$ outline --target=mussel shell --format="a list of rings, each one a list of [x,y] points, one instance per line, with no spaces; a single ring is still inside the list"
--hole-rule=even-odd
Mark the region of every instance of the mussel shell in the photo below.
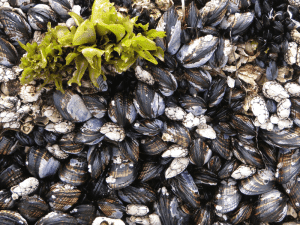
[[[28,17],[28,21],[31,26],[34,30],[47,30],[47,26],[48,22],[57,22],[57,16],[55,12],[50,8],[50,6],[43,4],[38,4],[33,7],[29,9],[27,13]]]
[[[232,213],[232,215],[230,217],[230,222],[234,225],[238,224],[248,219],[251,215],[253,206],[248,202],[241,202],[236,211]]]
[[[11,192],[7,190],[6,191],[5,189],[0,191],[0,207],[1,211],[3,209],[10,209],[14,207],[15,203],[15,202],[11,197]]]
[[[118,195],[120,199],[124,202],[131,204],[138,204],[149,205],[149,203],[154,202],[156,199],[156,194],[154,190],[148,185],[145,183],[141,183],[136,186],[129,186],[124,188],[120,190],[118,190]]]
[[[132,126],[135,131],[144,135],[151,136],[155,136],[159,134],[163,129],[163,123],[161,120],[155,119],[147,119],[143,120],[139,120],[134,123],[133,126]]]
[[[157,93],[148,85],[142,82],[138,82],[135,92],[135,96],[133,102],[136,109],[139,114],[144,118],[149,118],[147,119],[155,118],[158,116],[162,115],[164,112],[165,106],[163,98]]]
[[[210,146],[212,151],[217,153],[218,154],[223,158],[230,160],[231,156],[232,156],[231,145],[230,138],[228,137],[224,137],[226,136],[221,133],[219,133],[217,132],[216,138],[212,140]]]
[[[257,195],[265,193],[272,190],[274,188],[275,184],[275,179],[274,174],[272,171],[265,169],[261,169],[263,170],[258,170],[258,172],[252,176],[242,180],[241,181],[239,185],[239,189],[243,194],[248,195]]]
[[[85,104],[81,97],[77,94],[76,94],[69,90],[66,90],[64,94],[63,93],[59,91],[55,91],[53,94],[54,105],[62,116],[67,120],[74,122],[84,122],[91,118],[93,116],[92,115],[85,105]]]
[[[15,152],[17,149],[16,147],[18,142],[17,142],[14,140],[10,138],[3,136],[1,136],[0,139],[0,155],[9,155]]]
[[[71,211],[70,212],[71,215],[76,218],[79,224],[86,225],[92,224],[93,221],[96,217],[96,208],[94,205],[90,204],[83,204],[77,206]]]
[[[15,48],[11,43],[0,37],[0,45],[1,49],[0,54],[0,65],[6,66],[7,67],[11,67],[17,64],[18,60],[18,54]]]
[[[19,225],[28,225],[27,221],[17,212],[9,210],[0,210],[0,220],[3,225],[12,225],[10,224]]]
[[[75,187],[68,184],[58,183],[56,183],[51,186],[49,191],[46,196],[47,201],[49,204],[52,210],[62,211],[66,211],[70,209],[78,200],[80,195],[81,195],[81,191]]]
[[[32,33],[30,25],[27,22],[24,17],[15,12],[8,8],[1,8],[0,11],[0,23],[3,28],[5,33],[11,40],[16,42],[19,41],[25,44],[31,39],[31,33]]]
[[[197,69],[186,69],[185,72],[185,77],[189,83],[191,85],[198,91],[203,91],[207,90],[210,86],[212,79],[211,75],[205,70]]]
[[[191,162],[199,167],[201,167],[206,163],[208,162],[212,155],[212,151],[210,150],[208,146],[202,139],[199,138],[197,139],[192,140],[190,147],[189,154],[189,158]]]
[[[275,130],[272,131],[262,130],[262,136],[261,134],[262,139],[271,145],[275,145],[277,147],[285,148],[289,148],[291,149],[300,147],[300,127],[296,126],[288,129],[280,130],[277,131]]]
[[[228,0],[219,0],[217,1],[210,1],[200,10],[200,14],[203,21],[203,24],[212,26],[216,26],[221,22],[224,17],[228,7],[230,1]]]
[[[286,193],[288,194],[289,198],[290,201],[294,209],[298,212],[300,211],[300,189],[299,191],[300,185],[300,181],[299,176],[297,176],[290,179],[287,183],[282,185],[284,188]]]
[[[69,154],[77,154],[81,152],[83,150],[84,146],[83,144],[79,143],[75,143],[74,140],[76,135],[73,131],[72,133],[68,133],[62,136],[58,143],[60,148],[60,149]]]
[[[212,81],[211,85],[205,97],[209,107],[213,107],[219,105],[220,102],[222,101],[225,94],[226,89],[227,85],[226,80],[222,78],[220,78]]]
[[[31,147],[26,157],[26,166],[29,172],[34,176],[40,178],[44,179],[43,178],[55,175],[58,170],[60,166],[60,162],[51,154],[44,148],[41,148]]]
[[[199,96],[194,97],[189,95],[183,95],[185,96],[181,96],[179,100],[180,105],[188,112],[192,113],[195,116],[203,115],[207,110],[207,106],[205,101]]]
[[[221,168],[222,164],[221,160],[219,156],[215,156],[211,157],[207,165],[208,169],[217,174],[217,173]]]
[[[125,212],[125,207],[121,201],[113,196],[111,198],[107,198],[99,200],[97,202],[99,209],[103,212],[105,216],[116,219],[121,219],[123,216]]]
[[[86,106],[90,112],[93,116],[99,119],[105,116],[107,110],[106,103],[102,98],[96,95],[85,95],[81,97],[84,101]],[[102,77],[101,75],[100,77]]]
[[[165,141],[170,141],[175,143],[184,147],[189,147],[191,141],[191,137],[189,132],[188,129],[179,123],[172,121],[165,123],[164,128],[164,130],[162,138]]]
[[[141,170],[139,174],[138,179],[142,181],[140,182],[145,182],[160,176],[164,169],[164,165],[159,164],[161,163],[155,162],[147,162],[143,163]]]
[[[73,0],[49,0],[49,4],[54,11],[63,19],[66,20],[69,16],[68,12],[70,12],[74,4]]]
[[[110,160],[110,153],[109,148],[106,147],[98,148],[95,146],[90,146],[88,152],[87,156],[88,166],[88,170],[90,174],[92,179],[98,179],[99,177],[105,169],[108,164],[109,164]]]
[[[112,121],[123,127],[124,127],[134,122],[136,118],[137,114],[137,112],[133,104],[132,98],[125,93],[117,93],[112,99],[109,104],[108,113],[109,116]]]
[[[279,155],[275,177],[276,177],[278,182],[282,184],[284,184],[288,182],[292,178],[298,174],[299,174],[300,170],[300,161],[299,156],[300,158],[300,153],[299,149],[295,150],[292,150],[286,153],[280,154]]]
[[[126,137],[123,141],[118,143],[120,150],[125,157],[134,162],[137,163],[139,158],[139,142],[135,139],[130,137]]]
[[[219,182],[220,181],[217,175],[213,172],[203,168],[197,170],[194,170],[192,173],[192,174],[194,181],[198,187],[202,186],[203,185],[216,186]]]
[[[0,175],[0,187],[3,188],[9,189],[14,186],[17,185],[26,179],[26,178],[24,175],[24,170],[15,164],[13,164],[7,168],[5,170],[4,169]]]
[[[264,222],[280,222],[285,218],[287,211],[287,204],[288,198],[283,194],[279,191],[275,189],[272,190],[262,195],[261,195],[259,199],[258,199],[254,208],[254,215],[259,221]]]
[[[165,151],[166,151],[168,147],[167,143],[162,140],[160,136],[156,135],[157,136],[151,136],[141,140],[140,147],[141,153],[143,153],[149,155],[156,155],[160,154]]]
[[[239,192],[235,181],[231,179],[228,179],[228,181],[223,180],[217,191],[215,195],[215,200],[214,200],[216,211],[219,213],[227,213],[232,211],[236,209],[237,208],[242,197],[242,196]]]
[[[197,39],[192,40],[189,44],[183,45],[176,55],[177,59],[182,63],[185,68],[195,68],[203,65],[210,59],[217,47],[219,40],[218,38],[211,35],[205,35],[207,36],[197,38]]]
[[[79,186],[83,184],[87,181],[89,177],[88,170],[88,164],[86,159],[82,157],[78,157],[74,158],[70,158],[70,160],[62,166],[61,167],[58,173],[60,180],[66,183],[70,184],[74,186]]]
[[[154,66],[150,69],[152,69],[152,75],[157,83],[158,83],[160,92],[165,96],[171,96],[176,90],[178,86],[177,83],[176,79],[173,74],[166,70],[160,68],[156,66]]]
[[[67,225],[78,225],[78,221],[72,216],[67,213],[57,212],[50,212],[45,216],[43,217],[34,224],[37,225],[54,224]]]
[[[200,195],[197,187],[191,175],[186,171],[184,171],[175,177],[170,179],[169,182],[172,188],[174,194],[180,199],[186,203],[187,203],[193,207],[196,208],[200,207]]]
[[[45,215],[46,215],[49,210],[49,206],[47,204],[42,198],[36,195],[28,197],[28,196],[22,198],[18,204],[18,210],[22,216],[28,220],[30,222],[34,222],[36,221]]]
[[[256,134],[255,129],[256,129],[252,121],[249,117],[242,115],[235,114],[237,115],[233,115],[231,121],[231,125],[236,129],[239,134],[245,138],[253,138]]]
[[[97,179],[90,179],[87,184],[86,187],[88,197],[92,198],[101,198],[106,197],[109,193],[110,192],[109,187],[108,188],[105,178],[106,180],[106,174],[104,173],[102,173],[100,177]]]
[[[199,210],[197,212],[195,218],[195,223],[198,224],[204,225],[208,225],[212,224],[212,223],[214,219],[214,214],[213,209],[214,209],[211,202],[208,202],[205,206],[201,206]]]
[[[223,180],[224,179],[225,179],[229,178],[234,170],[238,167],[238,163],[236,159],[231,159],[230,161],[226,161],[223,165],[221,169],[218,173],[218,177]]]

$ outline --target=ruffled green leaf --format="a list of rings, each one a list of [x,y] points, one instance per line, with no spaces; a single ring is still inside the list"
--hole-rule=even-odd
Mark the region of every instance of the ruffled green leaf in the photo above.
[[[134,47],[135,47],[139,46],[141,50],[156,50],[157,48],[156,43],[153,41],[143,36],[137,36],[133,38],[132,37],[132,42]]]
[[[162,48],[158,47],[156,51],[152,53],[153,52],[151,52],[153,56],[157,57],[158,58],[162,61],[164,61],[164,52]]]
[[[97,82],[97,78],[101,75],[101,70],[95,69],[90,66],[88,68],[89,72],[89,76],[91,81],[95,87],[99,88],[99,86]]]
[[[153,63],[154,64],[158,64],[158,63],[154,57],[153,57],[151,53],[146,50],[142,51],[137,51],[137,52],[139,55],[140,56],[145,59]]]
[[[149,26],[149,23],[148,23],[144,25],[140,23],[136,24],[133,25],[137,28],[141,28],[143,31],[147,31]]]
[[[154,29],[150,29],[152,30],[147,31],[145,34],[146,37],[150,39],[154,39],[158,37],[160,38],[164,38],[166,35],[164,31],[158,31]]]
[[[95,48],[86,48],[82,50],[82,53],[83,55],[89,63],[92,68],[95,69],[101,70],[101,57],[105,52],[106,51]]]
[[[80,24],[84,22],[84,20],[81,16],[74,12],[69,12],[68,14],[73,18],[77,26],[81,25]]]
[[[76,53],[72,52],[74,53],[69,53],[66,58],[66,65],[69,65],[74,59],[80,55],[80,53]]]
[[[82,77],[87,69],[89,64],[87,60],[81,55],[77,57],[76,58],[75,60],[76,70],[73,74],[72,78],[68,81],[68,85],[71,85],[73,83],[77,83],[80,87],[81,85],[81,81]]]
[[[98,31],[99,28],[99,30],[103,30],[103,28],[104,28],[112,32],[116,37],[116,41],[118,42],[124,37],[126,33],[125,34],[125,29],[123,25],[119,24],[106,24],[101,21],[98,21],[96,26]]]
[[[66,34],[66,35],[59,38],[58,39],[58,43],[65,47],[71,47],[74,45],[72,44],[76,30],[76,28],[75,27],[71,27],[71,31]]]
[[[73,45],[94,44],[96,41],[96,34],[93,23],[88,20],[86,20],[78,27],[74,35],[73,41]]]

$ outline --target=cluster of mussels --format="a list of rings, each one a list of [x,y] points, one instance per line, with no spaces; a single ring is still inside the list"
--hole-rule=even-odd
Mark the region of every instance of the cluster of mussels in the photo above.
[[[149,1],[114,1],[118,10],[131,16],[138,16],[141,23],[150,23],[150,27],[166,33],[166,38],[157,38],[156,43],[165,51],[164,60],[154,65],[139,59],[133,68],[121,74],[113,74],[111,68],[103,66],[107,79],[98,78],[99,88],[94,87],[87,78],[83,78],[82,86],[65,87],[65,94],[55,90],[50,86],[39,88],[40,80],[20,87],[19,81],[20,71],[17,59],[23,53],[16,41],[26,43],[32,39],[39,41],[49,21],[71,27],[76,24],[66,13],[73,11],[85,17],[89,16],[92,1],[52,0],[39,2],[30,0],[7,0],[0,3],[0,91],[0,224],[59,224],[128,225],[233,224],[298,224],[300,207],[300,80],[299,76],[300,56],[300,2],[296,0],[199,0],[195,2]]]

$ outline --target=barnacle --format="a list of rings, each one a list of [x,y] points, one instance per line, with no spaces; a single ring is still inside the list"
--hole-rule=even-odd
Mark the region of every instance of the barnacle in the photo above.
[[[152,40],[158,37],[162,38],[166,35],[162,31],[148,30],[149,24],[145,24],[137,23],[138,17],[131,18],[122,16],[108,0],[96,0],[93,5],[91,17],[85,20],[77,14],[73,12],[68,13],[74,20],[78,27],[72,27],[69,29],[64,26],[57,26],[53,29],[48,23],[48,32],[40,45],[27,43],[27,45],[20,44],[28,53],[22,58],[20,67],[24,69],[21,80],[22,84],[28,83],[34,79],[39,78],[44,80],[44,86],[50,82],[54,82],[57,89],[63,92],[62,81],[62,74],[66,71],[70,72],[71,66],[75,63],[76,69],[71,78],[69,79],[68,84],[77,83],[80,87],[82,78],[86,70],[88,70],[90,79],[94,86],[98,88],[97,78],[101,75],[105,76],[101,69],[103,60],[107,64],[112,65],[115,71],[119,73],[123,72],[129,69],[139,57],[146,59],[152,63],[157,64],[156,57],[163,61],[165,52]]]

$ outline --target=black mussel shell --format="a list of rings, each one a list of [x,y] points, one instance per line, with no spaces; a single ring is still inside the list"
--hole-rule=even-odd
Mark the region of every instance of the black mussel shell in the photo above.
[[[137,112],[135,108],[133,103],[132,98],[125,93],[117,93],[112,99],[109,104],[108,113],[109,116],[112,121],[123,127],[133,123],[135,121],[137,114]]]
[[[90,112],[93,116],[99,119],[105,116],[107,109],[106,103],[103,98],[96,95],[85,95],[81,97],[84,101],[86,106]],[[101,75],[100,77],[102,77]]]
[[[275,184],[275,179],[274,174],[272,171],[265,169],[261,169],[263,170],[258,170],[257,173],[252,176],[247,178],[240,181],[239,185],[239,189],[243,194],[248,195],[257,195],[265,193],[270,191],[274,188]]]
[[[156,155],[160,154],[165,151],[166,151],[168,147],[167,143],[162,140],[160,136],[156,135],[157,136],[151,136],[141,140],[140,147],[141,153],[143,153],[149,155]]]
[[[155,80],[158,84],[160,92],[165,96],[171,96],[176,90],[178,86],[177,83],[176,79],[173,74],[166,70],[160,68],[156,66],[152,66],[154,67],[151,67],[152,72],[152,76],[153,76]]]
[[[88,170],[88,164],[86,158],[80,157],[73,157],[61,167],[58,173],[60,180],[66,183],[70,184],[74,186],[79,186],[83,184],[87,181],[89,177]]]
[[[279,154],[279,157],[277,163],[277,169],[275,175],[276,178],[279,183],[284,184],[286,183],[300,172],[300,153],[299,149],[295,150],[292,150],[286,153]]]
[[[103,174],[97,179],[90,179],[87,184],[86,187],[88,197],[93,198],[91,199],[97,198],[101,198],[106,197],[109,193],[110,191],[108,186],[107,185],[106,180],[105,173],[101,173]]]
[[[23,217],[27,219],[27,221],[31,222],[35,222],[36,221],[48,213],[49,209],[49,207],[45,201],[40,197],[36,195],[28,197],[28,196],[22,198],[18,204],[18,210]]]
[[[284,188],[286,193],[288,194],[289,198],[290,201],[294,209],[298,212],[300,211],[300,189],[299,191],[300,185],[300,181],[299,176],[297,176],[290,179],[287,183],[282,185]]]
[[[164,125],[162,121],[157,119],[147,119],[143,120],[140,120],[135,122],[132,127],[135,131],[144,135],[151,136],[155,136],[159,134],[163,129],[163,125]]]
[[[253,210],[254,210],[254,215],[259,221],[264,222],[281,222],[285,217],[287,213],[287,204],[288,198],[283,194],[279,191],[275,189],[272,190],[262,195],[261,195],[257,201],[255,206]]]
[[[13,45],[11,43],[0,37],[0,49],[1,47],[0,56],[0,65],[6,66],[7,67],[11,67],[17,64],[18,60],[18,55],[17,51]]]
[[[29,9],[27,13],[28,17],[28,21],[31,27],[35,30],[41,30],[46,31],[48,22],[57,22],[57,16],[55,12],[50,8],[50,6],[43,4],[38,4],[33,7]]]
[[[123,204],[117,197],[113,196],[112,197],[99,200],[97,202],[99,209],[103,212],[106,217],[108,217],[116,219],[121,219],[123,216],[125,212],[125,207]]]
[[[55,175],[58,170],[60,166],[60,161],[59,161],[51,154],[44,148],[41,148],[31,147],[26,157],[26,166],[29,172],[34,176],[38,178],[44,178]]]
[[[64,211],[64,212],[70,209],[78,200],[81,194],[81,191],[74,186],[73,186],[69,184],[65,184],[58,182],[60,183],[56,183],[51,186],[49,191],[46,196],[47,201],[49,204],[52,210],[60,211]]]
[[[226,179],[230,177],[233,171],[237,168],[238,168],[238,163],[236,159],[231,159],[230,161],[226,161],[223,165],[221,169],[220,169],[218,173],[218,177],[223,180],[224,179]]]
[[[180,199],[195,208],[201,207],[200,206],[200,195],[197,187],[191,175],[186,171],[185,171],[170,179],[169,180],[169,184],[171,185],[173,193]]]
[[[25,175],[24,174],[24,170],[17,165],[15,164],[13,164],[1,172],[0,177],[0,187],[2,188],[9,189],[14,186],[17,185],[26,179]]]
[[[96,208],[94,205],[90,204],[83,204],[76,206],[71,212],[70,210],[70,214],[77,219],[78,223],[82,225],[87,225],[92,224],[93,221],[96,217]]]
[[[137,140],[137,139],[129,137],[125,137],[125,139],[121,142],[118,143],[120,150],[125,157],[134,162],[137,163],[139,158],[139,143]]]
[[[75,143],[75,141],[74,140],[76,135],[73,131],[72,133],[68,133],[62,136],[58,143],[59,146],[61,150],[67,153],[72,154],[77,154],[81,152],[84,148],[84,145],[80,143]]]
[[[141,170],[139,174],[138,179],[142,181],[140,182],[145,182],[158,177],[160,176],[164,169],[164,165],[161,164],[157,162],[147,162],[143,163]]]
[[[13,41],[17,42],[18,41],[23,42],[21,43],[26,44],[31,38],[32,31],[30,26],[27,22],[25,18],[17,13],[17,12],[13,11],[9,8],[4,8],[4,7],[0,9],[0,27],[4,28],[4,31],[7,36]]]
[[[221,132],[217,132],[216,138],[212,140],[210,146],[212,151],[217,153],[218,154],[223,158],[230,160],[232,155],[231,144],[230,139],[229,137],[225,137]]]
[[[92,179],[98,179],[100,175],[104,172],[105,169],[108,165],[110,161],[110,151],[108,147],[97,147],[94,145],[95,146],[90,146],[87,154],[88,168],[88,170],[90,174]]]
[[[156,201],[156,194],[154,190],[148,185],[145,183],[141,183],[135,186],[129,186],[124,188],[120,190],[118,190],[118,195],[120,199],[124,202],[131,204],[140,204],[147,205],[152,202]]]
[[[182,107],[188,112],[192,113],[195,116],[203,115],[206,112],[207,108],[206,102],[199,96],[194,97],[189,95],[184,95],[179,98],[179,102]]]
[[[34,224],[36,225],[55,224],[66,225],[78,225],[78,221],[72,216],[67,213],[58,212],[54,211],[56,212],[51,212],[47,214],[47,215],[43,217]]]
[[[199,210],[197,212],[195,216],[195,220],[194,220],[196,224],[207,225],[213,224],[212,223],[214,219],[214,210],[213,206],[211,202],[208,202],[205,206],[201,206]]]
[[[214,156],[212,157],[211,157],[207,165],[208,169],[214,173],[216,173],[216,175],[221,168],[222,164],[221,160],[219,156]]]
[[[63,19],[65,20],[69,17],[70,17],[68,13],[70,12],[74,4],[73,0],[49,0],[49,4],[54,11]]]
[[[223,19],[227,10],[230,0],[219,0],[217,1],[211,1],[207,2],[205,6],[200,10],[200,14],[204,25],[217,26]]]
[[[209,170],[202,168],[194,171],[192,171],[192,174],[194,181],[198,187],[202,186],[203,185],[216,186],[219,182],[220,181],[217,175],[213,172]]]
[[[190,147],[189,154],[189,158],[191,162],[199,167],[201,167],[206,163],[208,162],[212,155],[212,151],[210,150],[208,146],[202,139],[199,138],[197,139],[192,140]]]
[[[1,211],[3,209],[10,209],[14,207],[15,203],[16,202],[12,199],[11,194],[11,192],[7,190],[6,191],[5,189],[0,191],[0,207]]]
[[[249,117],[243,115],[235,114],[237,115],[233,115],[231,121],[231,125],[236,129],[238,134],[247,139],[255,137],[256,133],[256,129],[252,121]]]
[[[9,155],[15,152],[17,149],[18,141],[17,143],[14,139],[3,136],[1,136],[0,139],[0,155]]]
[[[213,80],[213,81],[210,88],[209,89],[205,97],[209,107],[213,107],[219,105],[219,104],[223,99],[226,90],[227,84],[225,79],[220,78],[220,79]]]
[[[189,132],[188,129],[179,123],[172,121],[164,124],[164,131],[162,136],[162,140],[164,141],[168,141],[173,142],[184,147],[188,147],[189,146],[191,141],[191,137]]]
[[[236,211],[231,214],[229,218],[230,222],[234,225],[238,224],[248,219],[251,215],[253,206],[248,202],[241,202]]]
[[[191,86],[192,86],[198,91],[203,91],[207,90],[210,86],[212,79],[211,75],[206,70],[198,69],[186,69],[185,72],[185,77]]]
[[[8,225],[12,224],[17,225],[28,225],[27,221],[17,212],[9,210],[0,210],[0,220],[3,225]]]

